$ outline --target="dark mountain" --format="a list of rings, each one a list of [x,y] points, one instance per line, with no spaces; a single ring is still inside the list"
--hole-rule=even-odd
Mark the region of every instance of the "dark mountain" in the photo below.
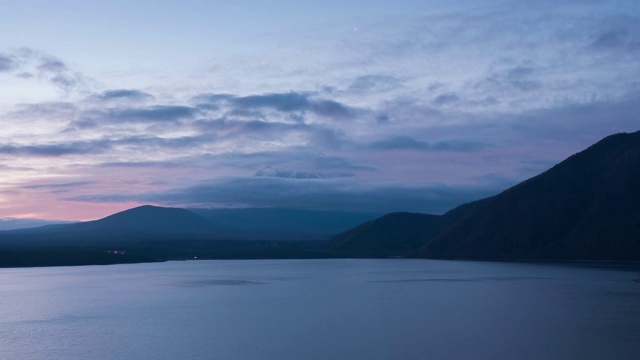
[[[376,254],[380,246],[403,248],[413,246],[413,255],[430,258],[556,260],[640,260],[640,132],[629,134],[619,134],[610,136],[581,152],[574,155],[545,172],[492,197],[461,206],[443,215],[419,220],[415,214],[398,214],[393,218],[382,218],[332,238],[333,248],[339,251],[347,249],[358,254]],[[396,244],[392,238],[399,239]]]
[[[363,222],[371,220],[381,215],[377,213],[334,211],[324,211],[293,209],[265,208],[239,208],[235,209],[188,209],[214,224],[219,234],[224,234],[225,238],[235,239],[286,240],[325,240],[338,233],[354,227]]]
[[[392,213],[362,224],[352,229],[335,236],[331,241],[332,248],[343,256],[354,257],[393,257],[398,256],[402,257],[413,256],[417,248],[422,245],[422,239],[434,235],[427,232],[432,229],[436,229],[439,216],[414,213]]]
[[[94,246],[111,248],[114,244],[127,245],[137,242],[149,240],[174,239],[217,239],[216,227],[205,219],[187,210],[178,208],[168,208],[146,205],[120,212],[98,220],[65,224],[48,225],[36,228],[19,229],[6,231],[0,231],[0,248],[8,246],[29,247],[61,247]]]
[[[608,137],[541,174],[492,197],[459,206],[443,215],[400,213],[389,214],[334,236],[329,242],[308,240],[325,238],[326,234],[372,218],[373,214],[364,214],[277,209],[228,209],[224,210],[163,208],[151,206],[143,206],[118,213],[99,220],[72,224],[49,225],[40,228],[0,231],[0,267],[99,264],[202,258],[206,259],[360,257],[414,257],[460,259],[579,260],[640,260],[640,131],[632,134],[619,134]]]
[[[0,231],[0,267],[104,264],[187,259],[250,259],[273,258],[317,258],[330,256],[326,250],[326,241],[297,241],[291,238],[286,241],[265,240],[260,237],[276,236],[269,234],[254,238],[231,238],[223,231],[206,219],[186,209],[143,206],[117,213],[99,220],[63,225],[51,225],[38,228]],[[252,223],[253,219],[249,216],[244,224],[246,229],[258,229]],[[241,223],[232,226],[241,227]]]
[[[326,247],[326,240],[335,233],[376,217],[376,215],[363,213],[330,212],[284,209],[195,209],[165,208],[146,205],[117,213],[99,220],[68,224],[51,225],[35,228],[0,231],[0,267],[103,264],[186,259],[322,258],[331,256]]]
[[[481,201],[477,201],[462,205],[450,211],[444,215],[434,215],[402,212],[388,214],[374,220],[362,224],[350,230],[340,233],[331,238],[329,244],[331,251],[335,252],[337,256],[346,257],[418,257],[418,249],[429,239],[434,237],[457,220],[480,205]]]
[[[0,231],[0,241],[3,234],[71,234],[90,234],[90,237],[118,234],[149,234],[154,235],[199,234],[214,238],[253,240],[326,240],[335,234],[381,215],[377,213],[334,211],[322,211],[291,209],[264,208],[212,209],[189,209],[160,207],[145,205],[117,213],[98,220],[77,223],[48,225],[35,228],[28,228]]]
[[[179,208],[168,208],[145,205],[117,213],[98,220],[75,223],[58,229],[59,231],[78,232],[98,232],[123,233],[166,234],[210,234],[214,232],[215,228],[210,222],[198,215],[188,210]]]
[[[425,244],[420,250],[420,255],[425,257],[464,258],[618,260],[640,260],[640,131],[632,134],[618,134],[606,138],[582,152],[574,155],[549,170],[494,197],[483,200],[479,208],[467,214]]]

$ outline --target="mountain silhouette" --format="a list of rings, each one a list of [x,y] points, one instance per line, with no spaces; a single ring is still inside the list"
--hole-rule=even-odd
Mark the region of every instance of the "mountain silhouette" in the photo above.
[[[224,210],[219,213],[208,210],[201,211],[219,223],[215,223],[187,209],[167,208],[145,205],[117,213],[98,220],[69,224],[51,225],[35,228],[0,231],[0,267],[49,266],[105,264],[194,259],[235,259],[318,258],[329,257],[326,246],[326,229],[307,212],[302,217],[289,219],[296,224],[266,228],[273,233],[263,234],[258,231],[265,228],[264,224],[268,219],[279,218],[294,210],[280,210],[271,215],[268,209],[259,211],[263,218],[255,218],[252,211],[244,211],[222,230],[218,226],[221,220],[229,217],[230,213]],[[296,238],[297,231],[309,236],[325,236],[316,241]],[[233,228],[242,228],[246,230],[239,236],[229,236]],[[284,231],[288,236],[283,240],[277,237]],[[325,215],[324,219],[332,219],[333,215]],[[331,223],[328,228],[341,224]],[[350,219],[352,226],[357,223]],[[234,215],[240,214],[233,210]]]
[[[364,223],[333,238],[331,242],[334,249],[339,249],[340,253],[348,256],[363,257],[411,256],[421,244],[422,239],[426,236],[425,232],[430,229],[436,229],[440,216],[415,213],[391,213],[374,220]]]
[[[58,229],[62,231],[79,232],[104,232],[131,233],[174,234],[203,234],[215,232],[215,227],[208,221],[200,216],[188,210],[180,208],[170,208],[145,205],[117,213],[98,220],[75,223]]]
[[[363,222],[374,219],[382,214],[378,213],[337,211],[323,211],[299,209],[263,208],[197,209],[188,209],[207,220],[215,226],[218,233],[230,239],[291,240],[325,240],[340,232],[347,230]]]
[[[451,259],[581,260],[640,260],[640,132],[618,134],[607,137],[583,151],[572,156],[550,169],[495,196],[463,205],[439,216],[420,219],[414,214],[398,214],[393,217],[386,216],[336,236],[331,240],[332,248],[339,252],[361,256],[375,256],[381,247],[391,248],[390,256],[403,249],[412,256]]]
[[[203,239],[250,240],[326,240],[336,233],[350,228],[364,221],[376,218],[380,214],[360,212],[332,211],[322,211],[270,208],[224,209],[194,209],[172,208],[144,205],[117,213],[97,220],[64,224],[47,225],[35,228],[28,228],[0,231],[0,246],[9,237],[22,234],[26,242],[38,241],[53,237],[57,241],[78,242],[90,242],[101,239],[112,238],[115,234],[121,239],[130,235],[134,241],[138,237],[152,238],[172,238],[183,237]]]
[[[416,257],[444,259],[525,260],[640,260],[640,132],[612,135],[561,162],[552,168],[495,196],[461,205],[442,215],[406,213],[391,213],[378,218],[366,213],[324,212],[283,209],[195,209],[167,208],[145,205],[117,213],[99,220],[68,224],[51,225],[35,228],[0,231],[0,267],[103,264],[188,259],[241,259],[353,257]],[[347,228],[355,226],[325,241],[328,232]]]

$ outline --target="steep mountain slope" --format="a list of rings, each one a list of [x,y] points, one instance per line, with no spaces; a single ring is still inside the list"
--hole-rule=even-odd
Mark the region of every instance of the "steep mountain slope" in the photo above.
[[[414,213],[392,213],[362,224],[354,228],[336,235],[330,239],[329,247],[336,255],[344,257],[412,257],[418,256],[418,250],[427,240],[432,238],[459,218],[478,206],[481,202],[473,202],[460,206],[444,215],[434,215]]]
[[[361,224],[355,228],[342,233],[332,238],[331,243],[332,248],[343,256],[366,257],[412,256],[419,245],[419,241],[425,236],[425,232],[439,220],[440,216],[412,213],[391,213],[372,221]]]
[[[574,155],[545,172],[492,197],[460,206],[441,216],[418,219],[415,215],[397,214],[393,219],[385,217],[338,235],[331,240],[336,252],[347,248],[351,254],[376,254],[382,243],[388,248],[409,250],[413,245],[413,255],[430,258],[571,260],[640,260],[640,132],[629,134],[618,134],[607,137],[584,151]]]
[[[623,260],[640,259],[640,132],[630,134],[620,134],[609,136],[584,151],[574,155],[549,170],[494,197],[483,200],[479,208],[465,215],[425,244],[420,250],[420,256],[442,258],[554,259]]]

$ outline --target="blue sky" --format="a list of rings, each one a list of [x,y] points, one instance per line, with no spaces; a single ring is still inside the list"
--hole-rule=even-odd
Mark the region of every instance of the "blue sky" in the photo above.
[[[491,195],[542,171],[610,133],[640,131],[640,5],[635,1],[242,1],[220,3],[208,1],[3,1],[0,9],[0,217],[89,220],[143,203],[191,207],[282,207],[343,210],[443,212],[460,203]]]

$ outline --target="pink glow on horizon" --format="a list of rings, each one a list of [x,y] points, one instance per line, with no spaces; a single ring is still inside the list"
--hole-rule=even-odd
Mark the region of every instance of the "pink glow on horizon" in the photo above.
[[[613,133],[638,131],[640,60],[638,48],[640,10],[632,0],[557,3],[552,17],[546,3],[497,1],[477,2],[396,1],[356,2],[347,6],[338,2],[309,2],[292,7],[283,2],[265,12],[247,12],[245,7],[217,2],[168,2],[146,9],[88,1],[79,12],[72,1],[64,13],[65,26],[60,26],[61,4],[36,0],[37,6],[9,0],[12,21],[0,21],[0,174],[0,218],[91,221],[144,204],[187,207],[274,207],[371,210],[370,198],[384,211],[418,211],[432,213],[524,181]],[[213,23],[207,14],[229,14]],[[42,19],[35,28],[29,19]],[[435,203],[446,196],[454,200]]]
[[[146,204],[133,202],[117,203],[97,203],[81,202],[63,201],[51,199],[47,201],[40,202],[38,206],[31,205],[29,202],[8,208],[0,208],[0,218],[29,219],[62,220],[60,221],[87,221],[100,219],[118,212]],[[39,210],[33,213],[34,208]]]

